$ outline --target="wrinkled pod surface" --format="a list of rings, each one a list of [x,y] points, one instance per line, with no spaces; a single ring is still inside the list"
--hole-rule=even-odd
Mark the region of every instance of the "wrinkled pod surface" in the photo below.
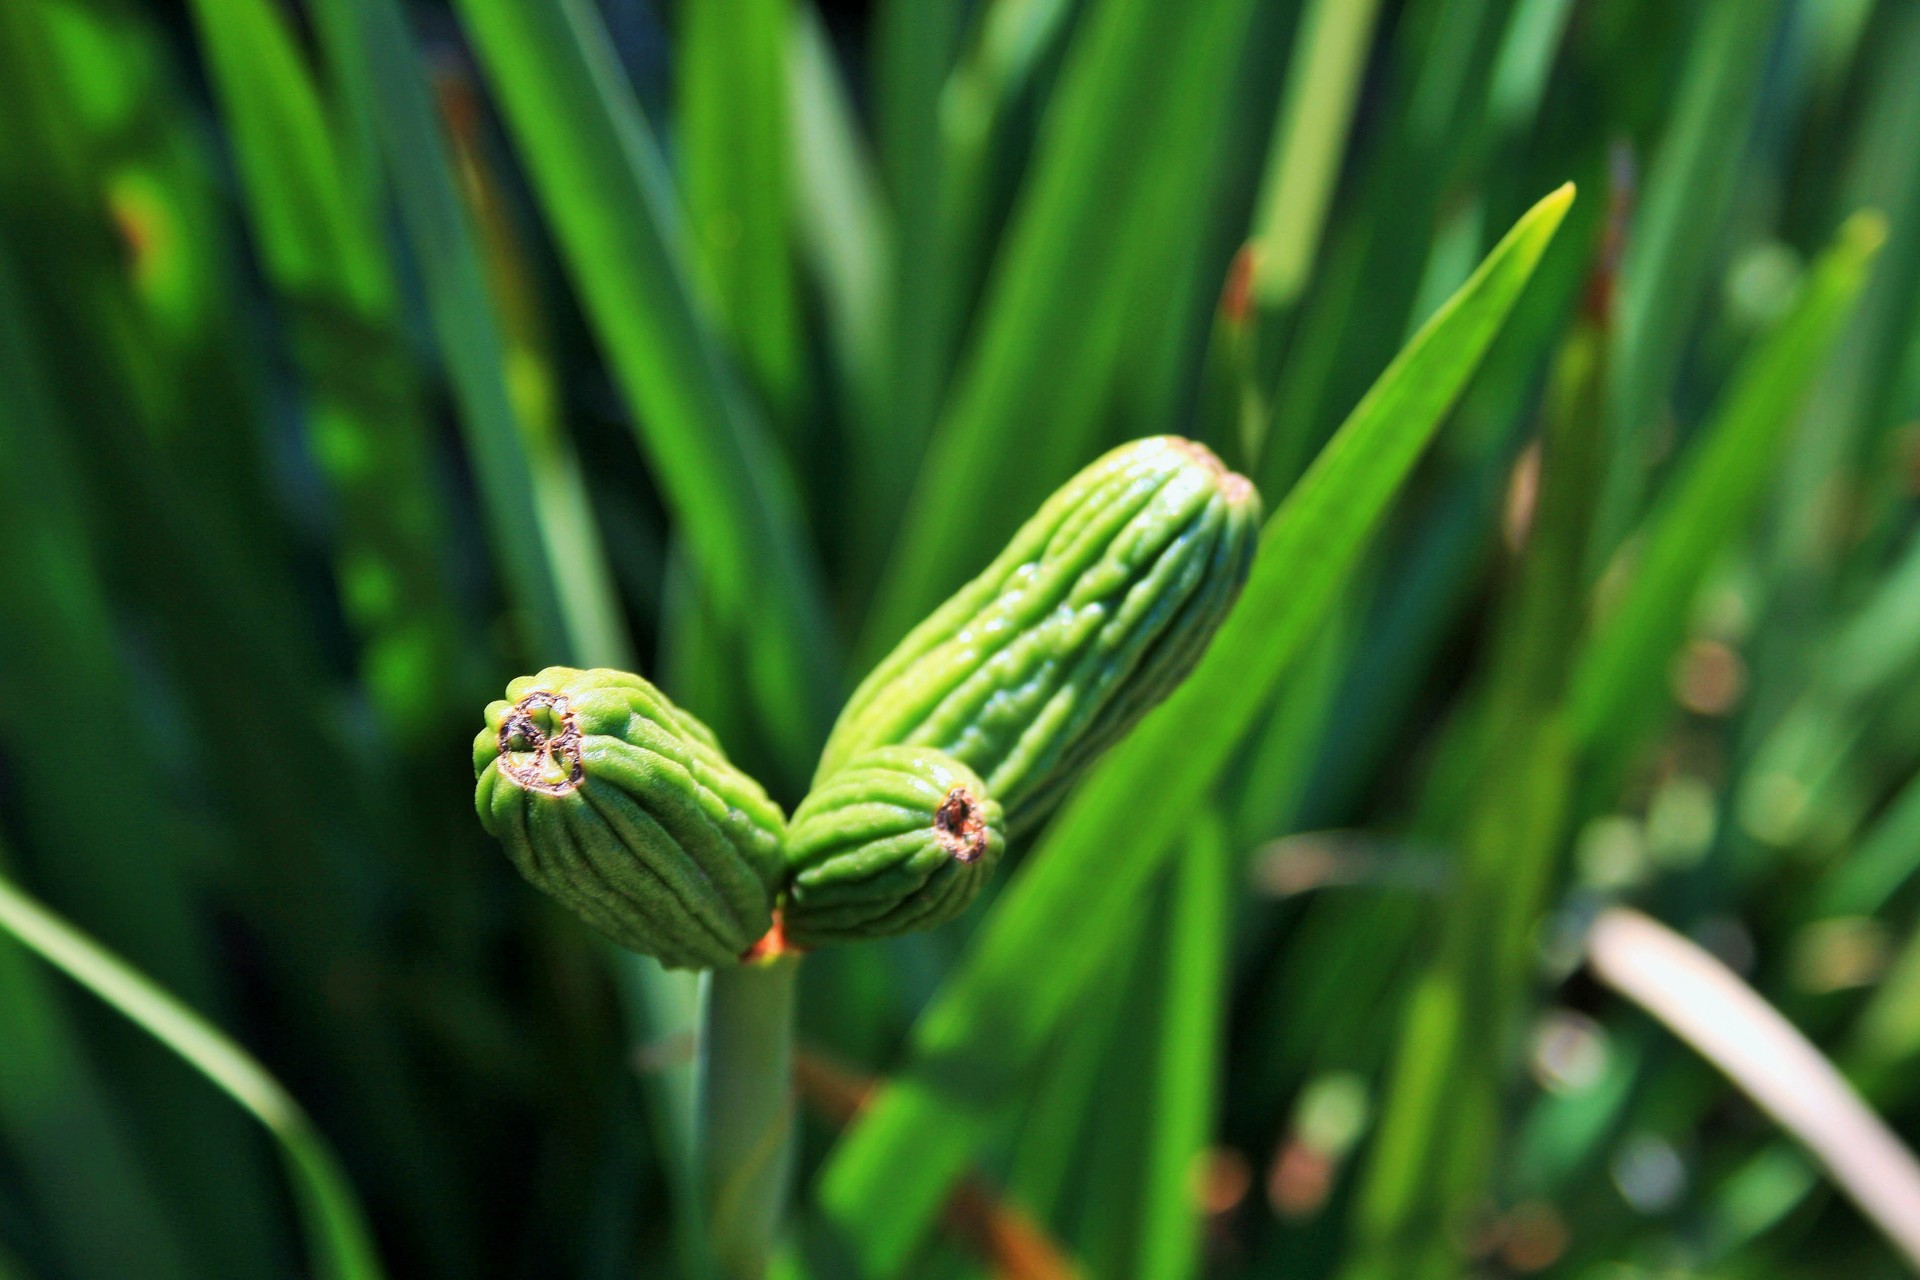
[[[838,719],[815,776],[817,785],[875,746],[897,744],[933,746],[974,770],[1003,809],[1011,834],[1037,826],[1089,764],[1175,686],[1195,665],[1246,580],[1261,523],[1261,503],[1250,481],[1228,470],[1204,445],[1167,435],[1128,443],[1097,459],[1054,494],[986,570],[915,628],[861,684]]]
[[[489,704],[484,728],[473,742],[477,811],[487,830],[500,840],[520,873],[615,942],[676,968],[733,964],[767,932],[782,873],[783,814],[756,783],[729,762],[710,730],[639,676],[613,670],[552,667],[509,683],[505,699]]]
[[[1001,809],[973,770],[932,747],[888,746],[861,753],[817,786],[795,811],[784,849],[790,879],[782,918],[786,938],[800,947],[886,936],[937,926],[965,910],[991,876],[1006,846]]]

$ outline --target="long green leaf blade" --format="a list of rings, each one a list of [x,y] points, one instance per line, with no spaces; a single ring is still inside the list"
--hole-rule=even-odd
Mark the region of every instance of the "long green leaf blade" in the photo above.
[[[821,1199],[870,1270],[893,1275],[905,1264],[951,1181],[1043,1049],[1047,1032],[1102,970],[1106,929],[1146,884],[1280,679],[1321,624],[1374,529],[1514,304],[1574,197],[1570,185],[1544,198],[1522,218],[1463,287],[1392,363],[1269,522],[1244,595],[1192,677],[1081,785],[996,907],[962,964],[916,1029],[912,1062],[843,1141],[823,1174]]]
[[[1657,406],[1668,391],[1680,358],[1680,336],[1696,314],[1710,282],[1711,244],[1722,231],[1742,157],[1743,129],[1751,119],[1765,61],[1761,54],[1779,19],[1779,0],[1716,0],[1697,7],[1697,28],[1678,80],[1681,96],[1654,158],[1623,266],[1619,347],[1609,404],[1613,464],[1602,493],[1597,554],[1608,554],[1637,512]]]
[[[139,1272],[158,1280],[186,1280],[194,1270],[138,1157],[138,1147],[116,1118],[106,1085],[45,975],[23,948],[0,942],[0,1024],[7,1032],[7,1051],[0,1058],[0,1134],[21,1169],[20,1182],[80,1275],[110,1276]]]
[[[588,572],[576,550],[592,535],[592,519],[574,461],[559,439],[541,440],[525,423],[505,378],[509,337],[490,293],[475,229],[455,185],[447,145],[434,123],[434,111],[405,18],[393,0],[328,0],[316,10],[328,52],[341,80],[365,98],[380,127],[379,140],[412,248],[419,255],[427,304],[448,367],[512,602],[528,628],[528,639],[546,659],[590,665],[631,665],[632,647],[617,619],[610,586]],[[666,971],[650,958],[624,955],[615,975],[648,1033],[660,1042],[694,1036],[697,1001],[693,975]],[[690,1060],[663,1068],[649,1091],[660,1118],[661,1148],[685,1206],[692,1205],[693,1065]]]
[[[1191,1182],[1211,1132],[1224,1050],[1230,944],[1233,858],[1224,819],[1204,814],[1189,838],[1174,870],[1155,1038],[1149,1144],[1139,1160],[1138,1222],[1131,1240],[1132,1274],[1151,1280],[1174,1280],[1199,1274],[1201,1265],[1201,1206]]]
[[[333,1280],[378,1280],[383,1275],[362,1210],[333,1152],[297,1103],[259,1063],[219,1031],[101,947],[19,890],[10,880],[0,876],[0,927],[169,1047],[258,1119],[279,1143],[311,1236],[316,1272]]]
[[[1007,242],[995,261],[976,333],[919,473],[897,547],[862,644],[876,650],[900,636],[1013,529],[1015,513],[1031,508],[1089,456],[1114,402],[1127,403],[1117,384],[1141,354],[1128,340],[1166,343],[1172,330],[1162,308],[1183,280],[1181,248],[1194,240],[1191,222],[1165,213],[1212,187],[1211,157],[1220,132],[1218,114],[1244,34],[1248,7],[1240,0],[1195,8],[1165,0],[1111,0],[1094,6],[1076,33]],[[978,485],[991,476],[995,502],[982,504]]]
[[[1724,395],[1720,409],[1650,518],[1631,587],[1593,634],[1573,679],[1569,697],[1572,732],[1581,743],[1622,742],[1643,724],[1666,687],[1666,664],[1684,636],[1691,597],[1730,536],[1756,511],[1780,457],[1782,439],[1865,280],[1868,265],[1885,237],[1885,223],[1876,213],[1862,213],[1845,223],[1834,245],[1811,272],[1799,302],[1748,359]]]
[[[713,287],[719,315],[776,418],[791,429],[800,394],[803,369],[800,319],[789,243],[791,178],[787,140],[789,42],[796,19],[790,0],[680,0],[677,67],[679,144],[692,237]]]
[[[873,157],[860,134],[854,108],[828,35],[817,14],[809,6],[796,16],[789,39],[787,119],[794,187],[794,213],[802,258],[809,264],[820,298],[827,345],[848,422],[845,434],[852,440],[855,464],[877,472],[891,452],[900,425],[884,417],[888,305],[892,285],[894,225],[883,199]],[[872,477],[860,485],[863,494],[880,491]]]
[[[731,377],[696,304],[675,194],[638,103],[624,83],[600,17],[580,0],[462,0],[459,9],[482,57],[570,272],[633,413],[634,426],[686,540],[707,597],[744,661],[744,673],[769,736],[791,768],[802,771],[824,737],[838,688],[820,582],[791,474]]]
[[[317,86],[284,16],[260,0],[195,0],[195,26],[231,138],[258,253],[279,299],[306,385],[306,425],[311,454],[330,482],[340,513],[336,569],[342,600],[363,641],[362,665],[376,706],[410,736],[444,722],[470,668],[439,562],[449,534],[431,479],[422,400],[407,363],[392,271],[384,256],[367,192],[347,166]]]
[[[559,587],[535,490],[535,472],[505,376],[505,349],[467,211],[461,203],[413,38],[394,0],[326,0],[315,12],[331,60],[346,80],[367,86],[384,155],[410,245],[418,257],[430,319],[457,399],[488,521],[491,543],[527,641],[535,653],[578,660],[583,643]]]
[[[885,397],[891,429],[884,438],[876,474],[887,486],[871,491],[897,507],[911,482],[911,471],[938,414],[962,326],[956,299],[966,287],[945,260],[942,215],[953,180],[941,145],[946,88],[961,47],[970,7],[961,0],[878,0],[874,28],[875,143],[880,170],[891,198],[896,227],[886,308],[891,327],[881,353],[890,372]],[[889,523],[897,513],[888,510],[876,515]]]
[[[1293,303],[1304,289],[1313,266],[1349,132],[1377,16],[1378,0],[1312,0],[1302,15],[1261,190],[1254,234],[1253,292],[1263,308],[1278,309]]]

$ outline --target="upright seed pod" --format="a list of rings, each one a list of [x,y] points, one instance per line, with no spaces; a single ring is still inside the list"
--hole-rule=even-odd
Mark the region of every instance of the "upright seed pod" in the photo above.
[[[908,744],[936,747],[978,772],[1016,834],[1040,822],[1088,765],[1177,684],[1197,661],[1245,581],[1260,528],[1261,506],[1253,485],[1196,442],[1166,435],[1132,442],[1098,459],[1053,495],[986,570],[915,628],[859,686],[834,728],[815,775],[819,786],[855,756],[877,745]]]
[[[733,964],[770,928],[772,903],[781,879],[782,813],[756,783],[729,763],[709,729],[638,676],[613,670],[552,667],[509,684],[506,698],[487,707],[486,727],[474,741],[477,809],[484,827],[501,841],[520,872],[613,941],[676,968]]]
[[[783,917],[784,937],[803,946],[892,935],[936,926],[965,910],[992,874],[1005,845],[1001,809],[972,770],[933,748],[891,745],[860,754],[813,790],[795,811],[784,848],[790,878]]]

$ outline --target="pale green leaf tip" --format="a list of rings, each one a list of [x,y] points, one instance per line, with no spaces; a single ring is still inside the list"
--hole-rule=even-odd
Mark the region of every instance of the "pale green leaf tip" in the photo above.
[[[1528,220],[1535,219],[1550,220],[1552,225],[1549,230],[1555,229],[1573,203],[1577,193],[1576,183],[1567,181],[1537,202],[1527,216]]]
[[[1577,187],[1569,180],[1536,202],[1511,228],[1500,244],[1482,265],[1481,271],[1490,270],[1495,259],[1511,254],[1530,272],[1558,230],[1575,197]]]

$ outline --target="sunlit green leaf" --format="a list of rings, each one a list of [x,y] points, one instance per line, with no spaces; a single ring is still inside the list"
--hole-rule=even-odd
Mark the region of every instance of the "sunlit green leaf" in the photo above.
[[[946,1188],[1041,1050],[1047,1030],[1101,970],[1107,929],[1167,857],[1174,839],[1274,687],[1314,633],[1385,509],[1492,340],[1573,198],[1565,187],[1537,204],[1391,366],[1268,523],[1245,594],[1193,676],[1080,786],[1001,899],[967,957],[916,1029],[914,1059],[843,1141],[823,1176],[821,1199],[873,1270],[895,1274],[905,1264]]]

